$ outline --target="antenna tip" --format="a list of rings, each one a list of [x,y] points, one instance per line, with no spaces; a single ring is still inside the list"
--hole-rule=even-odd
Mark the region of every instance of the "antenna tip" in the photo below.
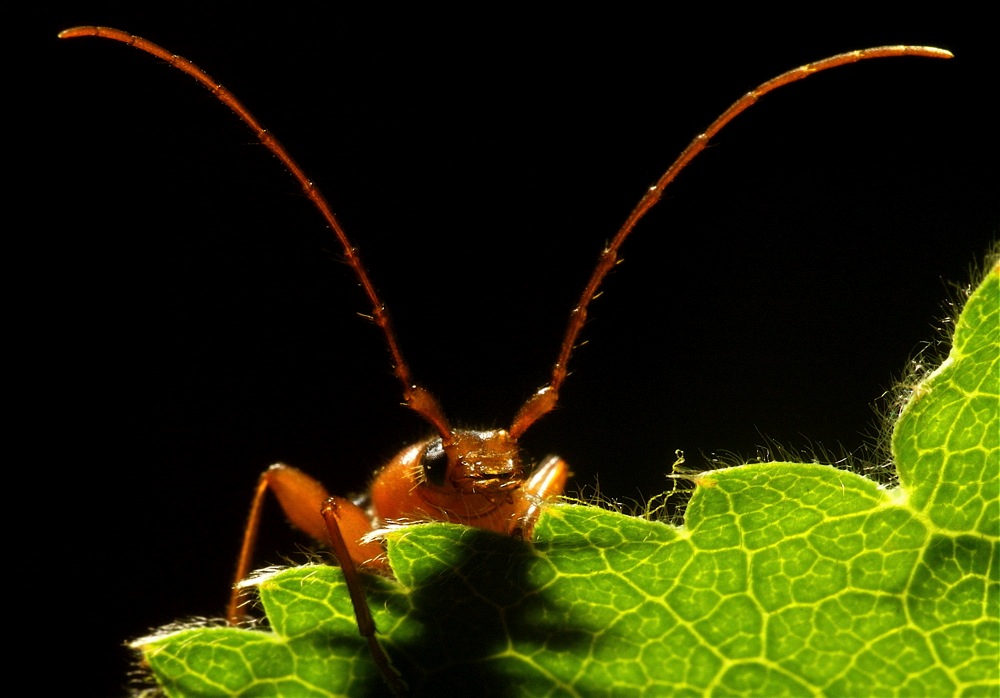
[[[73,27],[63,30],[58,33],[57,37],[61,39],[74,38],[84,36],[92,35],[95,33],[96,27],[86,26],[76,26],[78,27]]]
[[[946,49],[942,49],[935,47],[927,47],[928,53],[935,57],[947,59],[953,58],[954,54]]]

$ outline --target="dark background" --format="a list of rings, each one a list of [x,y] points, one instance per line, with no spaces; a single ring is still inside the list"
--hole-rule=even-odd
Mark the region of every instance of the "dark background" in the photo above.
[[[760,456],[770,444],[868,464],[897,383],[920,348],[940,337],[947,306],[998,237],[1000,177],[993,97],[998,74],[994,40],[972,35],[977,18],[907,17],[883,26],[859,16],[798,21],[780,31],[767,28],[774,18],[500,14],[475,16],[351,12],[308,5],[255,15],[107,10],[81,3],[26,30],[27,58],[18,65],[11,144],[32,152],[12,204],[29,212],[26,249],[12,256],[12,277],[31,272],[12,294],[16,344],[27,385],[14,442],[27,441],[12,489],[39,513],[12,508],[13,555],[40,556],[53,571],[33,587],[45,628],[67,634],[82,651],[94,696],[123,694],[129,659],[120,643],[177,618],[222,613],[250,496],[259,472],[278,459],[302,467],[339,493],[363,489],[373,469],[428,428],[404,408],[378,328],[356,316],[370,309],[323,224],[289,176],[230,112],[188,77],[124,45],[93,39],[58,42],[56,31],[77,24],[108,24],[141,34],[195,61],[234,91],[283,142],[326,193],[358,247],[388,307],[416,378],[438,395],[454,422],[469,426],[506,426],[520,403],[547,380],[569,312],[603,246],[641,195],[688,142],[739,95],[780,71],[845,50],[888,43],[925,43],[955,51],[952,62],[901,57],[841,68],[771,94],[721,134],[638,229],[592,310],[558,410],[534,426],[522,443],[536,458],[558,452],[574,467],[576,485],[627,505],[662,491],[677,448],[692,468]],[[294,558],[300,543],[271,508],[260,562]]]

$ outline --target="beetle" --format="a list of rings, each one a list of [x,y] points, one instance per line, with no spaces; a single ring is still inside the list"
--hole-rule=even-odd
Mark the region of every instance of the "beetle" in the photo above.
[[[253,501],[237,566],[237,582],[249,572],[264,499],[269,490],[274,493],[292,524],[332,547],[347,580],[360,631],[389,686],[398,694],[406,689],[379,643],[357,574],[359,567],[391,575],[381,553],[381,544],[365,536],[389,521],[438,519],[470,525],[521,538],[530,538],[532,527],[545,501],[562,493],[570,473],[568,463],[553,455],[531,470],[522,459],[518,440],[532,425],[555,408],[568,373],[568,364],[586,319],[588,304],[597,294],[603,280],[617,262],[620,247],[646,213],[659,201],[664,190],[722,127],[766,93],[821,70],[871,58],[907,55],[949,58],[949,52],[925,47],[897,46],[873,48],[834,56],[781,74],[741,97],[694,140],[646,193],[604,250],[573,310],[548,382],[527,399],[506,429],[472,430],[455,428],[434,396],[414,380],[384,306],[354,247],[326,200],[280,143],[264,129],[235,96],[192,63],[143,38],[107,27],[77,27],[60,33],[61,38],[93,36],[118,40],[158,57],[198,80],[238,115],[296,179],[334,233],[372,307],[371,317],[383,332],[406,405],[433,427],[434,435],[403,450],[376,474],[364,504],[329,494],[317,480],[292,467],[278,463],[262,475]],[[240,621],[241,591],[235,586],[226,616],[233,623]]]

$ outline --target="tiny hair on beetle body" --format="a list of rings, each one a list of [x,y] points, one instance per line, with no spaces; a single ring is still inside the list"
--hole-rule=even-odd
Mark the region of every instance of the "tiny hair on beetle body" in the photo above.
[[[600,476],[602,490],[614,496],[651,496],[668,487],[663,476],[680,447],[691,461],[703,449],[751,450],[762,431],[784,441],[801,432],[827,442],[845,431],[846,418],[819,436],[793,419],[789,436],[777,428],[791,413],[837,415],[841,402],[862,413],[893,374],[880,372],[876,383],[843,391],[845,365],[867,352],[846,346],[864,334],[871,346],[884,339],[874,321],[857,319],[889,291],[871,279],[912,250],[884,250],[875,223],[885,225],[898,178],[920,164],[901,151],[942,118],[938,95],[946,80],[937,67],[900,61],[898,67],[848,68],[840,90],[804,82],[762,101],[698,159],[626,247],[592,309],[558,407],[524,437],[524,446],[539,458],[551,449],[568,459],[581,484]],[[153,501],[200,512],[199,526],[211,525],[210,554],[197,556],[197,534],[182,535],[191,547],[175,554],[165,529],[155,535],[168,560],[204,560],[227,583],[231,561],[223,554],[245,516],[243,496],[259,467],[279,458],[302,466],[339,493],[363,489],[373,468],[412,438],[426,434],[425,425],[398,407],[399,398],[377,330],[353,316],[369,312],[307,203],[276,164],[232,119],[178,75],[161,94],[148,62],[135,58],[135,73],[150,98],[144,107],[118,86],[105,97],[128,114],[118,168],[124,175],[116,187],[136,201],[95,193],[132,225],[93,243],[100,254],[127,245],[141,246],[137,261],[93,297],[111,301],[106,318],[131,317],[134,334],[119,345],[126,371],[145,368],[156,419],[126,414],[123,422],[157,426],[126,438],[161,445]],[[241,76],[242,55],[221,68],[193,41],[177,48],[247,99],[335,201],[389,307],[413,369],[464,426],[506,419],[526,393],[544,382],[566,315],[600,248],[643,189],[693,134],[734,97],[774,71],[739,66],[686,78],[660,68],[661,94],[648,97],[638,89],[649,73],[622,71],[630,117],[615,119],[614,91],[603,92],[610,105],[595,111],[592,98],[534,100],[516,120],[449,96],[443,87],[417,102],[390,128],[362,128],[393,109],[388,98],[374,104],[318,72],[339,60],[309,62],[308,81],[296,74],[277,102],[297,101],[298,112],[285,117],[270,106],[275,80],[254,94],[254,75]],[[864,186],[876,187],[880,201],[866,203],[873,227],[863,232],[837,215]],[[312,116],[310,93],[338,92],[336,110]],[[121,291],[153,299],[140,317],[128,316]],[[795,388],[786,399],[764,391],[784,373]],[[778,70],[840,49],[782,57]],[[819,353],[812,367],[789,366],[788,355]],[[217,608],[218,590],[204,580],[206,598],[205,614]],[[801,88],[822,104],[812,109],[797,103]],[[108,49],[102,72],[127,58]],[[910,229],[916,247],[929,246],[930,234]],[[874,185],[859,184],[876,169],[884,170]],[[817,222],[803,213],[810,205],[824,211]],[[90,137],[113,149],[110,132]],[[854,315],[838,315],[838,304],[853,306]],[[759,381],[772,362],[784,368]],[[149,499],[132,519],[148,518]],[[200,208],[186,209],[192,190]],[[754,358],[763,346],[772,359]],[[907,206],[923,195],[906,193]]]

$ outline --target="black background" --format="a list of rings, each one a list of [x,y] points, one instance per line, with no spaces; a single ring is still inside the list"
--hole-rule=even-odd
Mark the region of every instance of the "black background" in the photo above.
[[[910,17],[882,25],[862,16],[791,20],[780,32],[767,15],[750,18],[600,14],[547,17],[512,10],[479,16],[290,6],[263,14],[114,12],[81,4],[21,33],[26,58],[18,65],[11,142],[30,151],[13,204],[28,213],[10,276],[31,275],[10,294],[25,391],[13,441],[25,441],[13,481],[12,555],[45,559],[49,573],[31,587],[46,628],[82,651],[94,696],[123,694],[129,659],[122,642],[179,617],[221,614],[253,485],[265,466],[281,459],[315,474],[335,493],[362,490],[375,466],[428,429],[403,407],[379,330],[356,315],[369,310],[335,244],[297,186],[245,127],[190,78],[122,44],[90,39],[58,42],[56,31],[77,24],[108,24],[141,34],[193,60],[234,91],[285,144],[333,202],[392,313],[402,346],[417,379],[437,394],[454,422],[468,426],[507,426],[519,403],[547,380],[567,318],[603,244],[686,142],[743,92],[779,72],[847,49],[901,42],[939,45],[958,54],[953,61],[890,59],[837,69],[771,94],[730,126],[681,178],[623,248],[623,260],[593,307],[558,410],[534,426],[522,443],[536,457],[558,452],[574,467],[576,484],[625,504],[661,492],[677,448],[693,467],[757,456],[765,444],[825,453],[820,460],[868,459],[896,384],[923,343],[937,339],[953,284],[966,284],[998,235],[999,154],[992,99],[998,72],[994,41],[972,35],[976,18]],[[299,542],[272,508],[260,562],[294,558]]]

